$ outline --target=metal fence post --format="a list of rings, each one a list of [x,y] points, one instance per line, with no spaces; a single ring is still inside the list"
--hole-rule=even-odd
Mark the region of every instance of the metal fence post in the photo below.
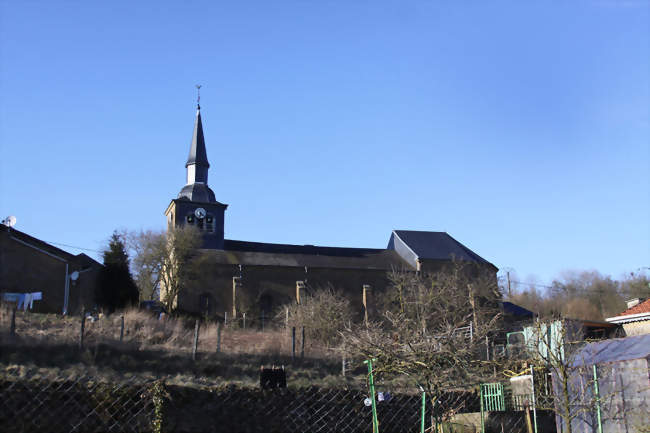
[[[425,424],[426,404],[426,395],[425,391],[422,391],[422,397],[421,418],[421,426],[420,431],[421,433],[425,433]]]
[[[537,433],[537,426],[536,405],[535,387],[534,374],[534,366],[530,365],[532,366],[530,367],[531,373],[532,396],[531,401],[532,399],[533,416],[534,428],[534,432]]]
[[[221,322],[218,322],[217,325],[217,353],[220,353],[221,349],[221,330],[222,332]]]
[[[485,433],[485,417],[483,403],[483,384],[482,384],[478,386],[479,392],[479,399],[481,402],[481,433]]]
[[[369,360],[363,362],[368,365],[369,389],[371,396],[372,411],[373,433],[379,433],[378,421],[377,417],[376,402],[374,382],[372,363],[372,359],[367,359]]]
[[[305,328],[303,325],[301,335],[301,358],[304,358],[305,346]]]
[[[601,410],[600,401],[599,388],[597,371],[597,367],[594,363],[593,367],[594,389],[596,407],[597,413],[598,433],[603,433],[602,425]]]
[[[121,320],[120,337],[120,342],[124,341],[123,340],[124,332],[125,321],[123,313],[121,316]]]
[[[194,336],[192,354],[192,361],[196,360],[196,354],[198,345],[199,331],[199,319],[196,319],[195,323]]]
[[[291,346],[291,351],[292,361],[296,360],[295,359],[295,352],[296,328],[294,327],[292,327]]]
[[[85,322],[85,312],[82,308],[81,320],[80,325],[79,345],[79,349],[83,349],[84,340]]]

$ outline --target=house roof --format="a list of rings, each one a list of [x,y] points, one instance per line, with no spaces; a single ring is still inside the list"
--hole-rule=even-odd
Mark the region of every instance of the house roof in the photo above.
[[[650,299],[633,306],[624,311],[620,314],[618,316],[607,318],[606,321],[611,323],[622,324],[639,321],[643,321],[650,320]]]
[[[443,260],[457,259],[463,261],[467,261],[494,266],[494,265],[481,257],[445,232],[414,231],[406,230],[394,230],[393,233],[399,237],[420,259]]]
[[[506,301],[502,301],[501,305],[504,312],[509,315],[519,317],[527,317],[531,318],[534,316],[533,312],[513,303]]]
[[[630,308],[619,314],[619,316],[623,316],[637,314],[646,313],[650,313],[650,299],[647,300],[636,305]]]
[[[14,228],[10,228],[0,224],[0,231],[4,231],[9,237],[21,242],[26,243],[32,247],[36,247],[40,249],[67,261],[76,263],[85,268],[96,265],[103,266],[103,265],[87,255],[82,253],[75,255],[39,239],[25,233]]]
[[[572,364],[574,367],[613,362],[645,358],[650,356],[650,333],[644,335],[632,336],[624,338],[612,339],[587,344],[572,358],[576,360]]]
[[[215,259],[217,263],[224,264],[259,266],[280,266],[326,268],[368,269],[387,270],[402,268],[408,266],[395,251],[382,249],[325,247],[322,246],[279,244],[241,241],[225,239],[223,250],[204,250]]]

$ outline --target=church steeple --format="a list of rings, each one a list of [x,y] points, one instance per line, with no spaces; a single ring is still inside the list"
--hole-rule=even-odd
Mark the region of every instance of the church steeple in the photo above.
[[[188,158],[185,165],[186,169],[186,184],[179,193],[178,198],[184,198],[198,202],[216,202],[215,196],[213,192],[208,186],[208,172],[210,165],[208,161],[202,123],[200,110],[200,106],[197,102],[197,109],[192,139]]]
[[[208,180],[208,170],[210,166],[208,162],[200,110],[200,96],[199,96],[193,134],[188,158],[185,165],[187,173],[187,183],[181,190],[176,199],[172,200],[165,212],[167,219],[168,228],[187,226],[194,226],[200,231],[203,239],[202,248],[217,249],[223,249],[224,243],[224,229],[225,211],[229,205],[216,201],[214,193],[207,184]],[[197,84],[197,89],[201,88]]]
[[[187,175],[187,184],[198,182],[207,184],[208,178],[208,170],[210,166],[207,157],[200,110],[200,105],[197,104],[197,110],[192,140],[188,159],[186,163]]]

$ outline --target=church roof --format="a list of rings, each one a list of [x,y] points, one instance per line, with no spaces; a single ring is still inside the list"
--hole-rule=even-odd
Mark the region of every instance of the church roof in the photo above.
[[[210,250],[210,254],[221,264],[237,264],[255,266],[278,266],[328,268],[369,269],[391,270],[404,268],[408,266],[395,251],[382,249],[326,247],[309,245],[297,245],[251,242],[225,239],[223,250]]]
[[[441,260],[450,260],[454,258],[459,260],[472,262],[494,266],[445,232],[414,231],[404,230],[394,230],[392,235],[395,235],[408,246],[411,251],[420,259]]]
[[[192,183],[184,186],[179,193],[177,198],[181,199],[184,198],[194,202],[212,203],[216,202],[215,194],[206,184],[202,183]]]
[[[194,128],[190,151],[186,165],[186,167],[193,164],[204,166],[209,168],[209,163],[207,158],[207,154],[204,137],[201,117],[200,110],[200,106],[197,106],[197,111]]]

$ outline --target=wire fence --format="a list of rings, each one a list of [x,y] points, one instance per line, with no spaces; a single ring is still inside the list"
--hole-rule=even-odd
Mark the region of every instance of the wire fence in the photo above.
[[[91,377],[28,379],[6,375],[0,381],[0,431],[7,432],[131,432],[150,431],[154,416],[153,391],[152,383],[133,379],[115,383],[101,382]]]
[[[193,387],[166,384],[162,381],[147,381],[133,378],[114,383],[98,381],[91,377],[64,377],[30,378],[9,374],[0,379],[0,431],[5,432],[214,432],[218,431],[239,432],[334,432],[351,433],[372,431],[372,413],[368,402],[368,393],[362,389],[290,388],[266,390],[233,386]],[[420,431],[421,417],[421,401],[419,395],[398,393],[394,395],[386,394],[377,408],[382,433]]]

